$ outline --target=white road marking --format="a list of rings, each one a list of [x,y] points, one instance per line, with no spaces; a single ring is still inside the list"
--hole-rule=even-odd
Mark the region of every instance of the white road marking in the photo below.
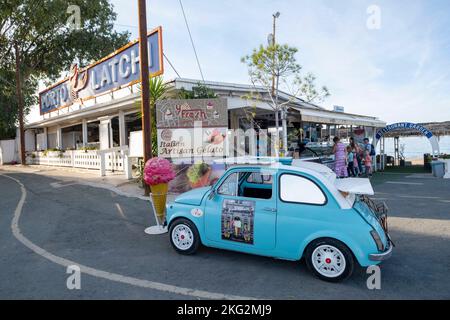
[[[71,265],[78,265],[83,273],[96,277],[131,285],[150,289],[199,298],[223,300],[223,299],[232,300],[253,300],[256,298],[217,293],[194,289],[187,288],[146,280],[126,276],[97,269],[87,266],[78,263],[55,255],[38,246],[32,242],[21,233],[19,226],[19,221],[27,194],[24,184],[18,179],[0,173],[1,176],[8,178],[18,183],[21,189],[21,197],[15,211],[11,226],[14,237],[24,245],[37,254],[53,262],[66,268]]]
[[[405,198],[411,198],[418,199],[416,198],[425,199],[440,199],[440,197],[430,196],[425,196],[409,195],[399,195],[396,197]]]
[[[389,184],[393,184],[408,185],[423,185],[423,183],[409,182],[393,181],[386,181],[385,183]]]
[[[127,220],[127,219],[119,203],[115,203],[115,205],[120,215],[123,219]]]
[[[54,188],[59,188],[75,185],[79,183],[74,182],[60,183],[62,182],[53,182],[49,184],[51,185],[50,186]]]

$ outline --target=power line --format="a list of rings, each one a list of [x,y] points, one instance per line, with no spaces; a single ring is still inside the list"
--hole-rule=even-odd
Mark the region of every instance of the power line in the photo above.
[[[166,60],[169,64],[178,77],[181,78],[181,77],[177,71],[174,67],[171,62],[167,57],[165,53],[163,51],[163,55]]]
[[[179,0],[179,2],[183,15],[184,19],[190,39],[193,49],[196,59],[197,63],[203,82],[205,82],[202,70],[200,64],[198,56],[196,50],[193,40],[188,23],[183,6],[181,0]]]

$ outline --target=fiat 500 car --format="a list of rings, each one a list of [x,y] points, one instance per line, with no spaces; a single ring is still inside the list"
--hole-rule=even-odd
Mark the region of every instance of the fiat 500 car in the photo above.
[[[378,264],[391,256],[393,245],[388,234],[386,210],[386,205],[374,203],[366,196],[374,194],[369,179],[350,178],[346,179],[336,179],[336,175],[327,167],[320,164],[302,161],[295,162],[288,165],[278,162],[265,165],[254,164],[248,165],[236,165],[228,169],[212,187],[198,188],[180,195],[171,203],[167,203],[167,220],[170,241],[174,249],[181,254],[194,254],[201,244],[205,246],[289,260],[299,260],[304,258],[309,269],[318,277],[324,280],[335,282],[343,280],[350,276],[357,265],[364,267]]]

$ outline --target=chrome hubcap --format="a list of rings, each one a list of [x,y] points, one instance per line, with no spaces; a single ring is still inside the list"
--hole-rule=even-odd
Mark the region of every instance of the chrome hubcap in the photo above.
[[[174,244],[178,249],[183,250],[188,250],[192,245],[194,241],[193,234],[192,230],[186,225],[182,224],[180,224],[175,227],[172,232],[172,239]]]
[[[314,251],[312,255],[312,261],[313,265],[317,272],[326,277],[330,277],[331,278],[340,276],[344,271],[346,266],[346,262],[344,256],[340,250],[330,245],[322,245],[317,247]]]

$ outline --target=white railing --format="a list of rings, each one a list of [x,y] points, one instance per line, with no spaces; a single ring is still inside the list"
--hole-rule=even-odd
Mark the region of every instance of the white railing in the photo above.
[[[100,172],[101,176],[106,176],[106,170],[113,170],[124,171],[127,179],[131,179],[132,177],[131,163],[128,155],[129,151],[128,146],[119,146],[121,147],[116,147],[108,149],[102,150],[97,150],[96,153],[100,158]]]
[[[27,163],[29,164],[77,168],[92,169],[100,170],[100,173],[103,177],[107,171],[115,171],[124,172],[131,180],[131,168],[128,173],[129,162],[127,154],[128,152],[128,147],[124,146],[105,150],[85,150],[49,151],[45,152],[41,151],[30,152],[27,157]]]

